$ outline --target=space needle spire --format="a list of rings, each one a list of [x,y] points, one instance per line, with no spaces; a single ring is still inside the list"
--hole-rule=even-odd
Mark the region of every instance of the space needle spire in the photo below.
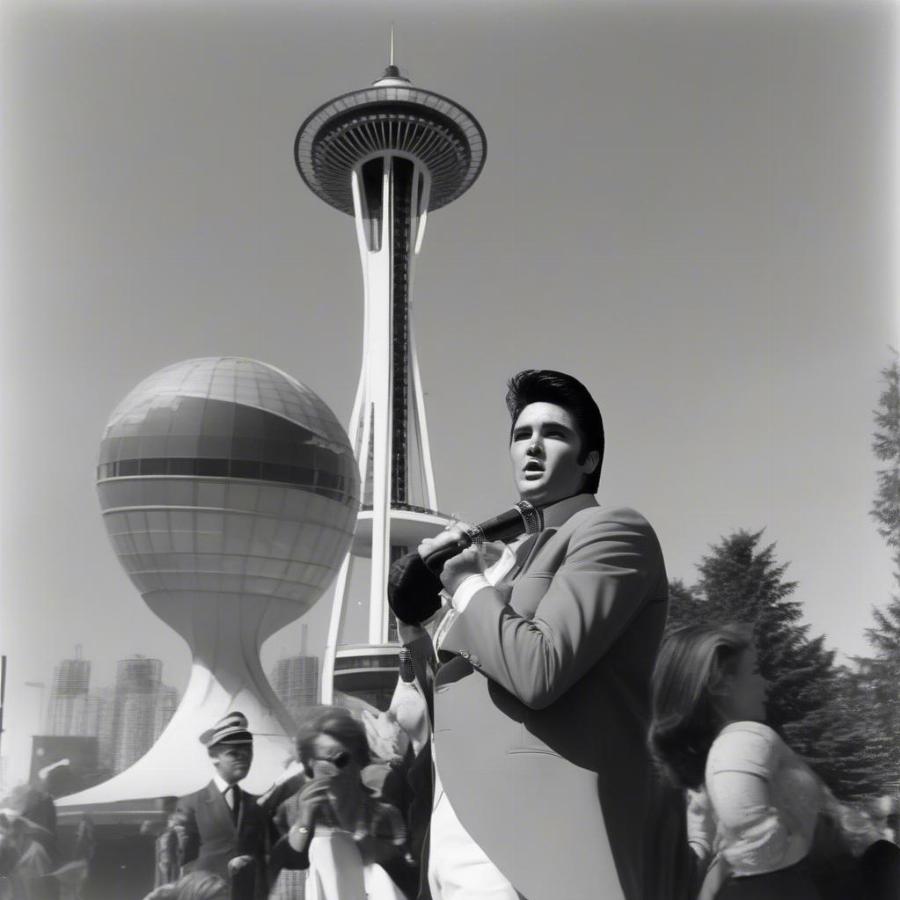
[[[386,598],[387,576],[392,561],[444,527],[448,518],[438,512],[422,386],[411,319],[411,291],[415,258],[421,250],[428,214],[460,197],[475,181],[484,165],[486,145],[484,131],[472,115],[453,100],[414,86],[394,63],[394,26],[391,25],[388,68],[371,86],[344,94],[320,106],[302,123],[295,141],[295,162],[306,185],[328,204],[354,218],[364,284],[363,359],[348,431],[359,464],[363,498],[354,544],[337,577],[322,677],[322,702],[332,703],[334,690],[359,696],[383,708],[397,678],[397,646]],[[342,635],[353,565],[368,558],[368,627],[366,643],[349,644]]]

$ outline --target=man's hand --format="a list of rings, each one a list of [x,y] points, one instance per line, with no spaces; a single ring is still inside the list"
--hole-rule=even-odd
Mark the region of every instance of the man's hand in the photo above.
[[[398,618],[397,622],[398,630],[398,634],[401,644],[408,645],[412,643],[416,640],[428,634],[425,628],[419,624],[410,624],[402,622]]]
[[[253,857],[249,855],[239,855],[228,860],[227,866],[229,874],[233,875],[250,865],[254,862]]]
[[[464,579],[473,574],[483,574],[485,567],[480,550],[473,546],[460,552],[445,563],[440,575],[441,581],[446,591],[452,596]],[[464,537],[469,526],[464,523],[457,523],[433,538],[426,538],[419,544],[417,551],[423,560],[431,553],[448,546],[454,545]]]

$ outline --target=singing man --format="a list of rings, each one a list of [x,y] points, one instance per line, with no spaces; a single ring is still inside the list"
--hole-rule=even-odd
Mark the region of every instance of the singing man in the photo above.
[[[659,784],[646,749],[651,674],[666,620],[668,588],[662,553],[654,531],[642,515],[630,508],[604,509],[595,499],[604,453],[604,428],[599,408],[586,388],[575,377],[551,370],[525,370],[510,379],[506,401],[511,417],[509,451],[518,494],[543,511],[544,529],[514,545],[488,570],[478,547],[461,551],[444,565],[440,579],[452,606],[434,633],[434,642],[423,629],[403,628],[420,683],[433,701],[434,798],[430,821],[428,883],[433,900],[671,900],[688,895],[691,877],[681,800]],[[420,557],[459,540],[464,529],[457,527],[419,545]]]

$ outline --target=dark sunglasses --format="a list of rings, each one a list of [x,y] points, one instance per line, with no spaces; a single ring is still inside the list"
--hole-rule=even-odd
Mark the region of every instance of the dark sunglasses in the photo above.
[[[343,769],[350,763],[352,758],[349,752],[344,751],[333,757],[324,758],[320,757],[315,757],[311,762],[319,761],[333,764],[339,769]]]

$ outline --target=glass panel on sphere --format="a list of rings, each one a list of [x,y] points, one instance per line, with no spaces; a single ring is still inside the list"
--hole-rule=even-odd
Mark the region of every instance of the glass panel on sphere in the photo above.
[[[164,531],[168,532],[169,526],[168,512],[163,510],[147,510],[145,513],[149,531]]]
[[[276,530],[273,539],[273,544],[277,549],[279,555],[287,557],[292,556],[295,543],[299,530],[295,523],[279,518],[276,522]]]
[[[260,479],[260,463],[257,461],[251,461],[232,459],[230,463],[230,476],[234,478]]]
[[[202,432],[206,435],[231,435],[234,421],[234,404],[210,399],[205,404],[202,426]]]
[[[198,458],[195,462],[195,469],[198,475],[213,478],[224,478],[228,477],[229,471],[229,460],[226,458]]]
[[[283,578],[288,563],[284,560],[272,559],[260,556],[249,556],[246,561],[245,574],[249,577],[263,577],[272,579],[280,582]]]
[[[199,425],[202,419],[203,408],[205,401],[199,398],[187,397],[178,397],[172,409],[172,420],[170,426],[170,435],[195,435],[199,430]]]
[[[236,459],[252,461],[258,461],[264,458],[263,441],[257,438],[241,436],[232,436],[230,456],[232,459]]]
[[[136,553],[143,556],[151,554],[153,549],[149,534],[145,531],[135,532],[132,533],[132,540]]]
[[[196,486],[197,490],[197,506],[204,507],[222,508],[225,504],[226,485],[224,483],[208,481],[198,481]]]
[[[251,438],[258,438],[262,431],[265,414],[260,410],[245,406],[236,406],[234,409],[234,418],[233,431],[235,436]]]
[[[199,437],[196,455],[198,459],[226,459],[230,458],[231,450],[231,440],[230,436],[218,435],[210,435],[204,434]]]
[[[244,582],[244,589],[247,593],[259,595],[266,597],[271,596],[277,588],[279,584],[278,580],[270,578],[258,577],[245,577]]]
[[[98,459],[98,463],[105,463],[119,459],[120,437],[106,437],[101,442]]]
[[[176,553],[183,554],[188,554],[193,552],[194,548],[194,536],[193,532],[181,531],[172,532],[171,540],[173,549]]]
[[[225,521],[225,516],[221,513],[199,511],[196,513],[197,525],[197,534],[212,534],[221,535],[224,529]]]
[[[222,573],[226,575],[242,575],[245,563],[245,556],[237,554],[226,554],[221,557],[219,563]]]
[[[195,545],[197,553],[204,554],[215,554],[221,552],[222,548],[223,540],[221,535],[217,533],[211,533],[199,532],[195,537]]]
[[[281,513],[284,505],[286,492],[284,488],[271,485],[261,485],[259,498],[257,506],[258,513],[279,516]]]
[[[144,511],[131,511],[127,513],[128,527],[129,531],[136,534],[147,531],[147,523],[146,516]]]
[[[232,481],[227,485],[226,500],[226,506],[230,509],[251,511],[256,511],[256,505],[259,492],[259,488],[257,484],[243,484],[237,481]],[[258,467],[259,463],[253,463]]]
[[[264,557],[270,555],[273,551],[273,544],[276,528],[275,521],[270,518],[264,518],[260,517],[256,519],[252,538],[251,553]]]
[[[173,533],[183,532],[193,534],[195,526],[195,514],[187,510],[169,510],[169,518],[170,528]]]
[[[173,458],[169,457],[167,461],[168,465],[168,473],[172,475],[183,476],[193,475],[195,471],[195,460],[192,458]]]
[[[122,460],[133,460],[139,457],[140,438],[136,437],[122,437],[120,444],[118,459]]]
[[[173,424],[173,413],[170,405],[167,403],[164,405],[155,405],[150,408],[145,416],[141,432],[145,435],[153,435],[164,436],[168,434]]]
[[[195,485],[193,481],[182,478],[173,478],[162,482],[155,482],[156,491],[155,496],[158,502],[163,502],[171,505],[184,506],[194,506],[194,495]]]
[[[140,475],[162,475],[166,474],[167,468],[167,460],[164,458],[153,458],[149,459],[142,459],[140,463]]]

